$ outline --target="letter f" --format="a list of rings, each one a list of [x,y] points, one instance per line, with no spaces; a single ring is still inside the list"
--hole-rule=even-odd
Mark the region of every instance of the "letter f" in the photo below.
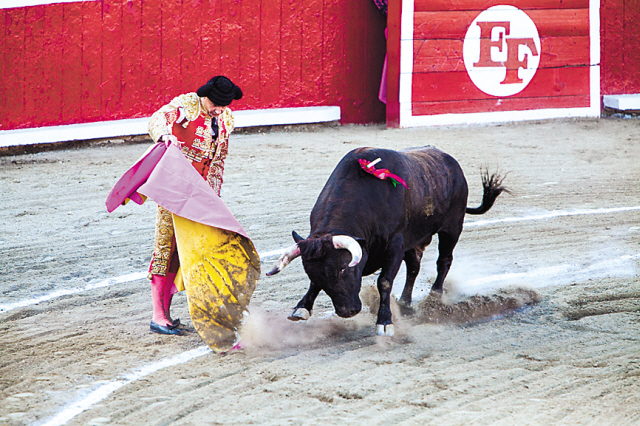
[[[506,40],[508,52],[508,58],[505,64],[507,69],[505,79],[499,84],[510,84],[521,83],[523,80],[519,77],[518,72],[520,68],[527,68],[528,64],[528,58],[529,54],[525,53],[522,61],[519,60],[519,46],[526,46],[530,51],[533,56],[538,56],[538,52],[533,39],[529,38],[511,38]]]
[[[497,47],[499,52],[502,52],[503,44],[503,40],[505,36],[509,35],[510,31],[510,22],[505,21],[503,22],[477,22],[477,24],[480,28],[481,32],[480,37],[480,54],[479,61],[473,64],[476,67],[497,67],[502,66],[502,63],[493,61],[491,55],[491,47]],[[497,27],[504,31],[499,31],[498,40],[494,41],[491,40],[492,30]]]

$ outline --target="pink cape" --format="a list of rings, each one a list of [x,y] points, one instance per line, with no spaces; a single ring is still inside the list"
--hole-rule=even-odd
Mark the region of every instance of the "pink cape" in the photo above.
[[[243,236],[250,240],[249,236],[222,200],[214,191],[184,156],[179,148],[174,145],[170,145],[158,161],[152,158],[153,149],[130,169],[125,174],[121,180],[132,170],[146,170],[149,164],[153,164],[152,170],[148,175],[132,192],[137,192],[151,199],[172,213],[199,223],[233,232]],[[107,208],[122,197],[117,197],[111,200],[111,192],[107,200]],[[121,194],[129,190],[118,191],[115,186],[112,191]]]
[[[114,186],[108,195],[105,203],[109,213],[114,211],[117,207],[125,203],[126,199],[130,199],[138,204],[142,204],[143,201],[136,191],[148,178],[151,173],[166,151],[166,146],[161,143],[150,147],[134,165],[128,170],[123,175]]]

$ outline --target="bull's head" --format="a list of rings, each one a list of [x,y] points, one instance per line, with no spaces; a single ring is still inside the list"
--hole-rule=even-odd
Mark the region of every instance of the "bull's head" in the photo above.
[[[333,236],[329,234],[321,237],[304,239],[294,232],[293,237],[296,243],[287,249],[267,275],[271,276],[279,272],[297,257],[302,257],[303,266],[312,283],[325,291],[332,301],[337,315],[344,318],[349,318],[360,312],[362,306],[359,297],[362,275],[362,267],[358,267],[363,257],[361,244],[352,237],[344,235]]]

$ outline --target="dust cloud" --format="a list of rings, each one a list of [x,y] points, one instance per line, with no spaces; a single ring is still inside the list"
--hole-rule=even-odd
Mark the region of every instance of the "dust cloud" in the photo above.
[[[360,295],[363,307],[362,312],[351,319],[343,319],[334,314],[314,314],[309,320],[293,322],[287,319],[286,314],[282,312],[271,312],[259,306],[253,306],[240,331],[242,347],[252,354],[274,351],[309,348],[319,344],[326,345],[339,342],[362,339],[375,334],[375,322],[379,304],[378,290],[373,286],[363,286]],[[390,301],[396,338],[401,338],[409,333],[412,326],[425,323],[459,325],[489,321],[501,318],[540,301],[540,295],[533,290],[521,288],[507,288],[490,295],[476,295],[453,303],[445,297],[441,300],[439,296],[431,295],[417,302],[411,307],[402,306],[393,296]]]
[[[483,295],[479,294],[461,299],[451,299],[445,291],[444,297],[430,295],[416,302],[410,307],[403,306],[395,298],[391,299],[391,307],[396,331],[404,332],[412,324],[428,323],[449,324],[464,324],[482,322],[500,318],[521,309],[539,302],[541,297],[535,290],[519,287],[498,289],[494,294]],[[368,286],[361,291],[360,298],[371,314],[377,314],[379,297],[376,287]]]
[[[431,295],[421,300],[415,308],[417,322],[425,323],[467,324],[488,321],[501,318],[540,301],[540,295],[534,290],[522,288],[507,288],[499,290],[496,294],[486,295],[475,295],[453,304],[446,303],[446,299],[442,300],[437,296]]]
[[[241,337],[240,343],[245,350],[250,353],[274,351],[311,347],[317,344],[327,345],[332,343],[360,339],[373,330],[375,321],[370,315],[361,314],[349,319],[343,319],[334,314],[330,315],[319,315],[314,311],[310,319],[306,321],[300,321],[294,322],[287,319],[287,315],[282,312],[271,312],[258,305],[253,305],[239,333]]]

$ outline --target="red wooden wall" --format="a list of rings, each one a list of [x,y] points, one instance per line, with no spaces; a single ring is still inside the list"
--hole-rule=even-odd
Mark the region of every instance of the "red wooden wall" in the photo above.
[[[501,102],[496,102],[496,97],[480,91],[469,78],[463,59],[463,42],[467,31],[473,20],[484,10],[493,6],[505,4],[504,0],[416,0],[414,4],[414,46],[412,98],[413,115],[429,115],[433,114],[528,110],[543,108],[565,108],[586,107],[590,105],[589,89],[590,63],[589,36],[589,0],[512,0],[505,3],[524,11],[536,25],[541,42],[540,63],[534,77],[524,90],[513,95],[499,97]]]
[[[0,130],[145,117],[180,93],[194,91],[215,74],[227,75],[242,88],[245,96],[233,105],[234,110],[333,105],[341,106],[343,123],[384,122],[385,108],[377,97],[386,44],[384,33],[386,19],[371,0],[145,0],[98,0],[7,9],[0,9]]]
[[[601,40],[601,95],[608,95],[640,93],[640,0],[601,0],[601,26],[600,30]]]

